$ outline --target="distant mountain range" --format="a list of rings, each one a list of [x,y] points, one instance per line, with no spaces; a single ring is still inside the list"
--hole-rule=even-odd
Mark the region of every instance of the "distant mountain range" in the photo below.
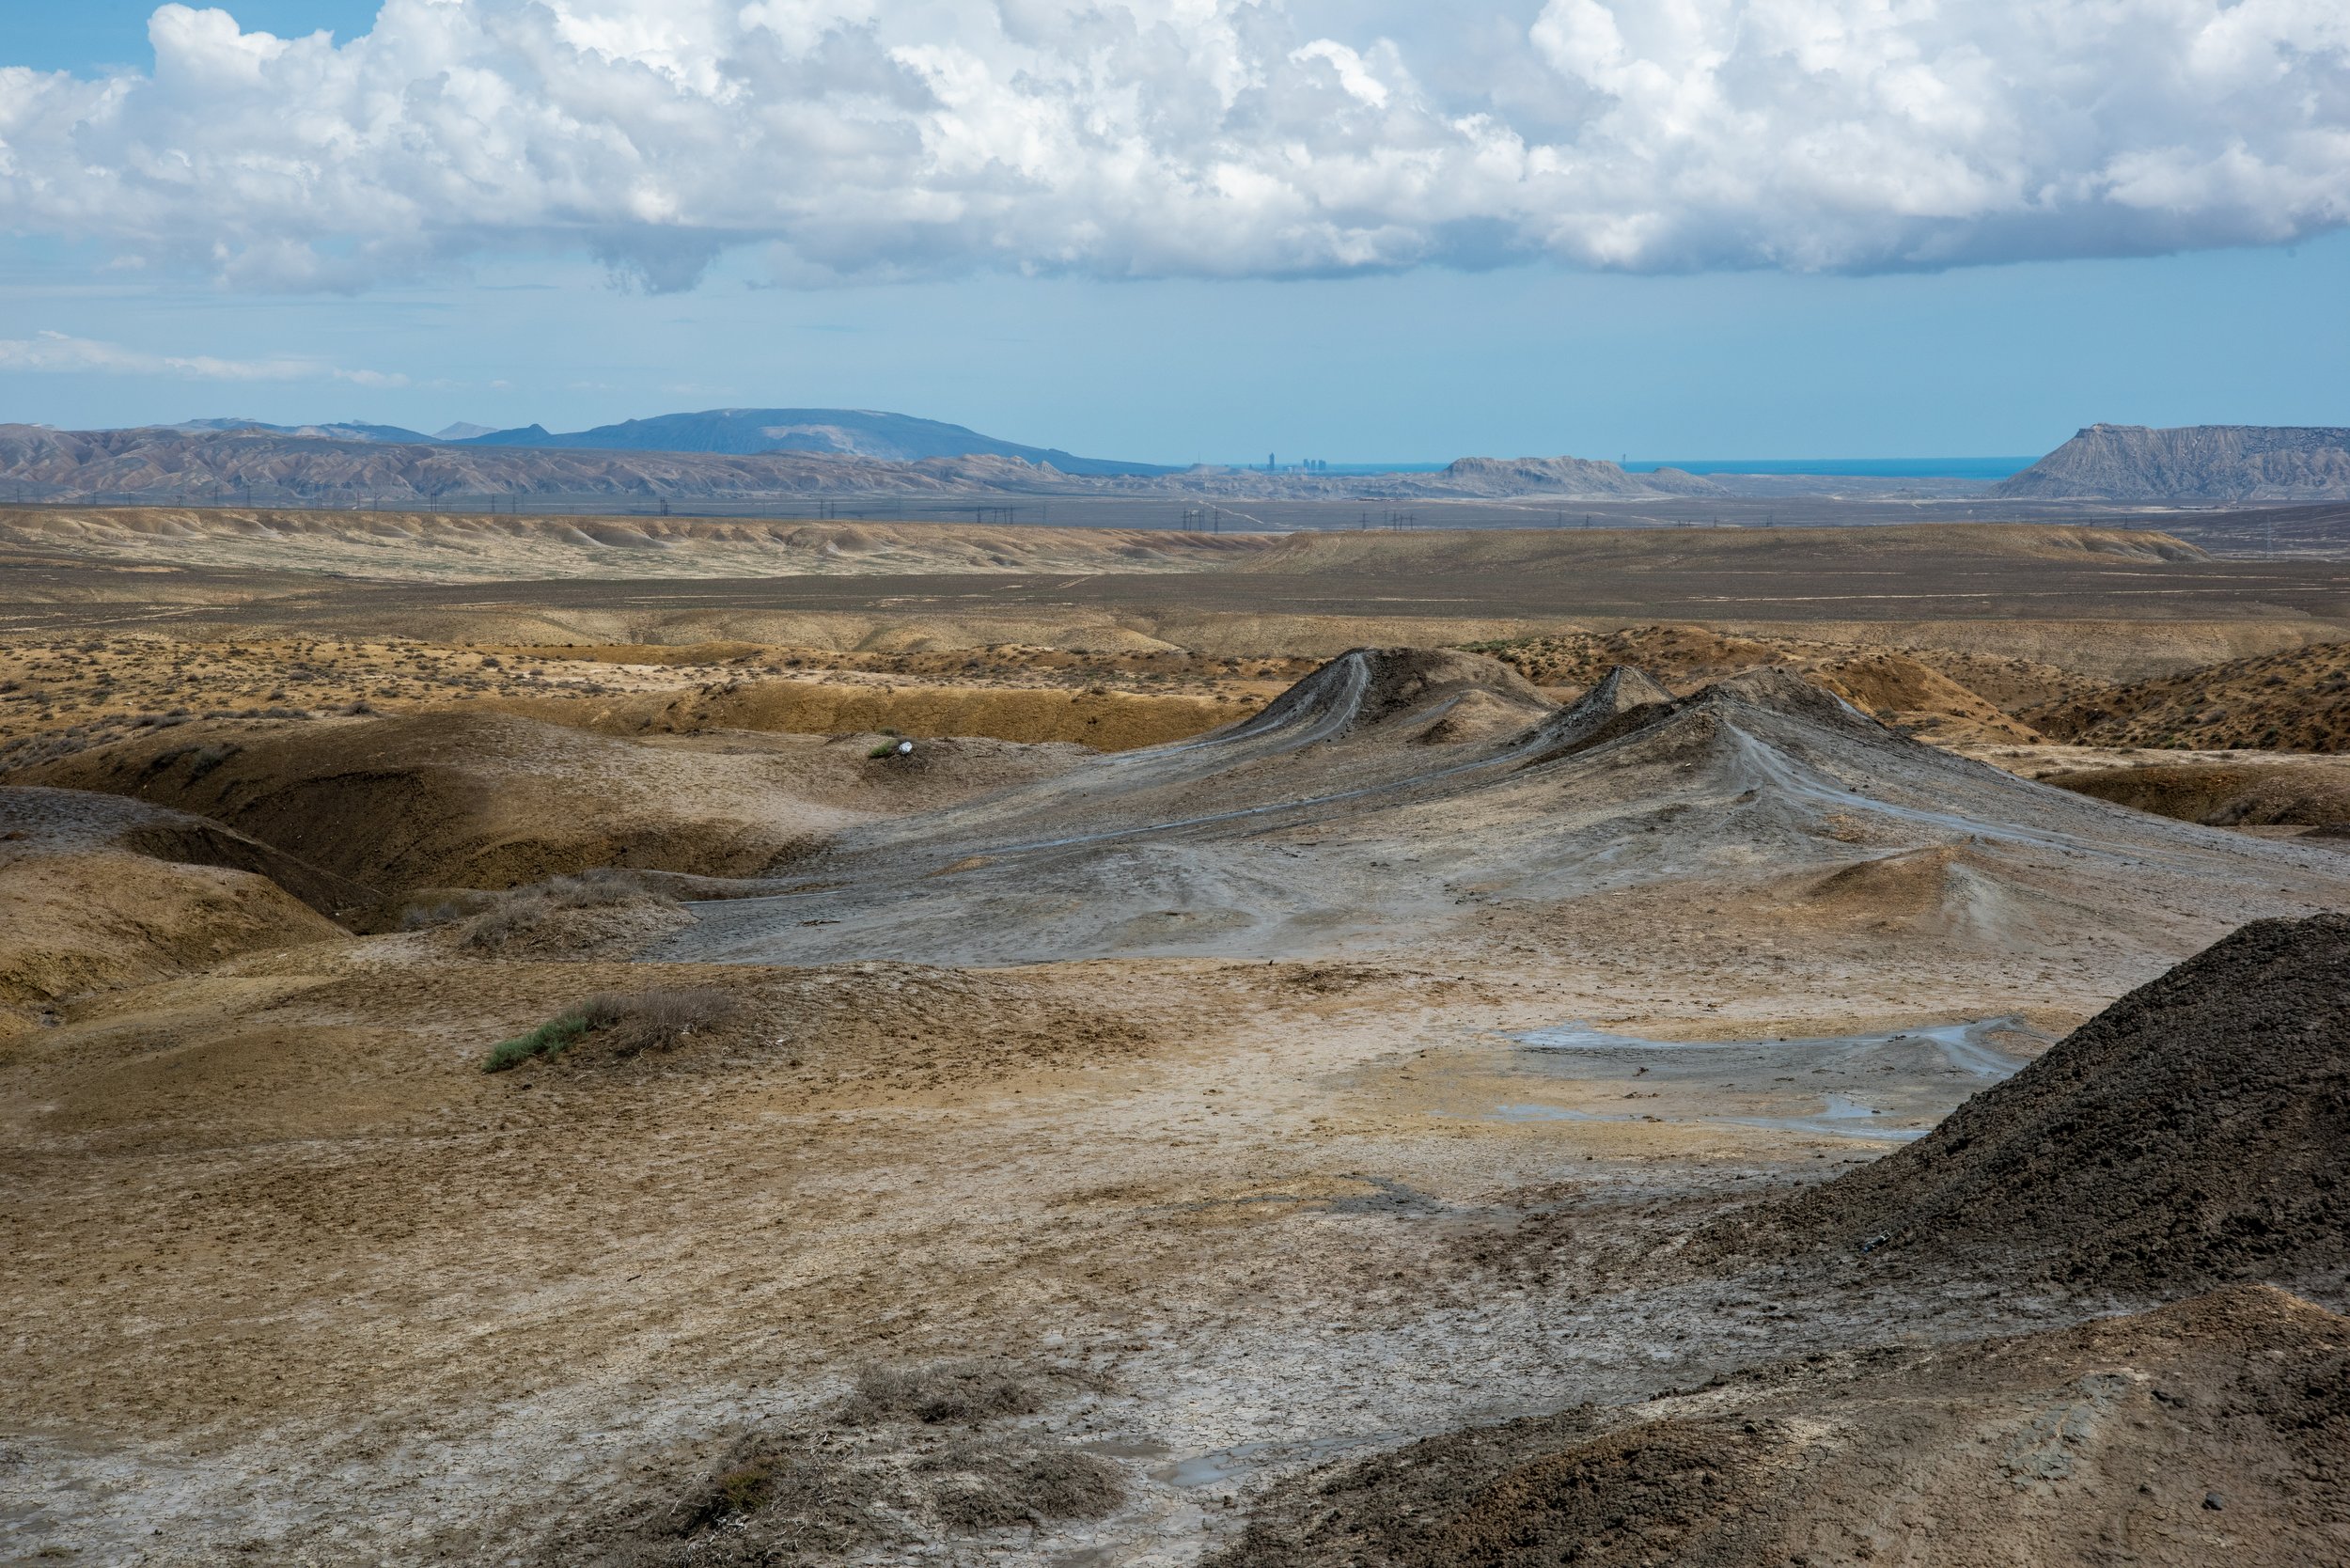
[[[723,409],[634,419],[571,433],[552,434],[538,425],[475,435],[460,443],[468,446],[747,455],[789,451],[856,456],[901,462],[983,455],[1014,458],[1071,475],[1157,474],[1174,471],[1164,465],[1079,457],[1060,449],[1033,447],[987,436],[958,425],[881,411],[817,409]]]
[[[826,409],[723,409],[639,419],[569,433],[452,425],[434,434],[363,422],[290,426],[221,417],[133,430],[66,432],[37,426],[0,426],[0,479],[16,499],[240,499],[335,504],[517,496],[737,502],[832,496],[974,494],[1155,495],[1205,500],[1390,500],[1540,497],[1563,500],[1769,494],[1794,496],[1852,487],[1786,475],[1708,478],[1668,466],[1642,473],[1583,458],[1461,459],[1441,470],[1373,473],[1160,465],[1101,460],[995,439],[956,425],[878,411]],[[2098,424],[1987,492],[1998,498],[2195,504],[2350,499],[2350,428],[2212,426],[2162,429]],[[1943,490],[1982,495],[1984,487],[1951,482]]]
[[[2121,501],[2246,503],[2350,499],[2350,428],[2238,426],[2199,426],[2162,429],[2099,424],[2086,428],[2037,463],[1996,486],[1995,495],[2018,499],[2091,498]]]
[[[164,428],[186,434],[252,431],[296,437],[409,445],[439,444],[522,448],[752,455],[778,452],[822,453],[912,463],[928,459],[987,456],[1015,458],[1067,474],[1100,475],[1158,474],[1174,471],[1166,465],[1080,457],[1063,450],[1005,441],[953,424],[881,411],[819,408],[777,409],[731,408],[666,415],[557,434],[538,424],[505,431],[460,422],[431,435],[400,427],[354,422],[288,426],[241,418],[203,418]]]
[[[1206,467],[1076,472],[1021,455],[987,452],[901,460],[803,448],[744,453],[559,445],[533,447],[494,440],[391,440],[373,433],[387,427],[271,429],[242,420],[193,426],[72,432],[27,425],[0,426],[0,499],[351,505],[490,499],[761,502],[845,496],[1128,495],[1202,500],[1283,499],[1397,500],[1538,496],[1563,500],[1722,494],[1715,483],[1671,468],[1634,476],[1614,463],[1574,458],[1460,460],[1441,471],[1356,475]]]
[[[433,436],[401,427],[356,422],[342,422],[296,426],[276,425],[250,418],[196,418],[166,427],[151,427],[190,434],[252,431],[297,437],[402,444],[427,444],[486,431],[487,426],[454,425]]]

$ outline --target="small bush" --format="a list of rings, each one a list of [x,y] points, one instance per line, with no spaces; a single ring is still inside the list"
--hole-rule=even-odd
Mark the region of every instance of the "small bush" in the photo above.
[[[1099,1517],[1111,1512],[1123,1497],[1123,1478],[1114,1464],[1098,1456],[1067,1449],[1034,1447],[1004,1439],[976,1438],[954,1442],[942,1451],[926,1457],[916,1468],[943,1478],[932,1489],[932,1504],[943,1522],[960,1531],[981,1531],[1045,1518]]]
[[[214,744],[197,747],[192,755],[188,781],[192,784],[240,754],[243,748],[233,744]]]
[[[765,1504],[776,1489],[778,1466],[769,1458],[735,1466],[720,1475],[713,1484],[713,1512],[722,1514],[748,1513]]]
[[[485,897],[471,908],[446,899],[437,905],[472,917],[462,945],[472,949],[495,950],[516,937],[530,933],[554,911],[593,908],[613,908],[645,902],[655,897],[639,881],[621,872],[590,872],[560,877]]]
[[[840,1551],[874,1536],[876,1522],[870,1512],[877,1488],[858,1468],[819,1452],[805,1440],[785,1439],[780,1445],[745,1442],[716,1475],[686,1498],[673,1528],[676,1534],[692,1537],[717,1526],[737,1525],[760,1514],[795,1548],[782,1560],[798,1561],[805,1550]]]
[[[508,1071],[536,1058],[556,1056],[591,1029],[592,1026],[585,1008],[576,1008],[544,1023],[524,1035],[504,1041],[493,1048],[483,1064],[485,1074]]]
[[[400,932],[414,932],[444,926],[478,915],[494,906],[497,896],[467,889],[431,889],[413,896],[400,906],[392,923]]]
[[[897,755],[897,742],[884,742],[868,750],[869,760],[884,760]]]
[[[585,1041],[591,1041],[602,1052],[616,1057],[630,1057],[648,1049],[667,1048],[730,1013],[734,1002],[725,992],[711,988],[658,988],[637,993],[599,993],[525,1034],[498,1043],[482,1064],[484,1073],[503,1072],[535,1058],[554,1057]]]

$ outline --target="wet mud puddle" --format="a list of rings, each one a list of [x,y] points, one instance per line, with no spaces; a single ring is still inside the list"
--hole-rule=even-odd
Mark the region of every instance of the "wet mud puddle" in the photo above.
[[[1608,1032],[1579,1022],[1502,1035],[1488,1066],[1496,1103],[1472,1114],[1501,1121],[1637,1121],[1704,1124],[1845,1138],[1901,1141],[1920,1137],[1964,1099],[2023,1067],[2050,1040],[2016,1016],[1999,1016],[1867,1034],[1718,1041],[1668,1041]]]

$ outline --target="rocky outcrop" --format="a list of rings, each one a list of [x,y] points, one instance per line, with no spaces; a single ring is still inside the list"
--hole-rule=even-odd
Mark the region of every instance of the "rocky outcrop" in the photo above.
[[[1590,497],[1678,494],[1720,495],[1726,492],[1713,481],[1670,466],[1645,473],[1630,473],[1615,463],[1570,457],[1512,459],[1463,458],[1422,481],[1428,494],[1453,495],[1501,495],[1551,494]]]
[[[2316,427],[2199,426],[2166,429],[2099,424],[2089,427],[2038,463],[1997,486],[1996,494],[2013,499],[2094,498],[2125,501],[2296,501],[2350,499],[2350,429]]]

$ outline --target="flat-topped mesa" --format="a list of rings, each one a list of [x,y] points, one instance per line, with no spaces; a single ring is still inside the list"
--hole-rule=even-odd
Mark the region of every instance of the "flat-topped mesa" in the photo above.
[[[1998,485],[1993,494],[2005,498],[2088,497],[2134,501],[2326,501],[2350,496],[2350,427],[2197,426],[2162,429],[2100,423],[2084,429],[2057,449]]]
[[[1417,723],[1438,725],[1465,707],[1503,714],[1512,726],[1521,726],[1554,710],[1551,701],[1516,671],[1495,659],[1451,650],[1408,647],[1365,648],[1343,652],[1296,682],[1259,713],[1224,732],[1221,739],[1238,740],[1263,737],[1284,729],[1311,730],[1311,740],[1332,739],[1371,729],[1402,730]]]

